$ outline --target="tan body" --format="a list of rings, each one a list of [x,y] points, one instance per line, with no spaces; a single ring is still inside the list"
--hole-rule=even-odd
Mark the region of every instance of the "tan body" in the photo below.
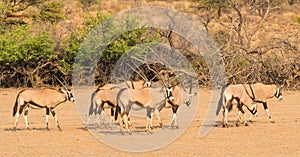
[[[247,125],[247,121],[245,117],[245,112],[244,112],[242,107],[245,106],[252,114],[256,114],[257,109],[256,108],[256,103],[263,103],[266,111],[270,120],[271,121],[272,121],[271,117],[268,111],[267,104],[266,100],[275,96],[279,99],[283,98],[282,97],[280,90],[280,88],[275,85],[266,85],[261,83],[257,83],[252,85],[244,84],[229,85],[225,90],[223,93],[223,125],[224,127],[228,127],[228,123],[227,119],[228,113],[232,107],[233,101],[236,100],[237,102],[237,107],[239,111],[238,118],[239,121],[241,121],[239,116],[241,111],[244,116],[244,121],[245,125]]]
[[[145,81],[138,81],[130,82],[132,81],[127,81],[127,85],[124,83],[118,84],[105,84],[105,85],[101,87],[96,89],[93,93],[91,97],[91,103],[89,111],[88,118],[86,126],[87,128],[89,125],[90,119],[91,117],[90,116],[94,113],[97,117],[97,125],[100,126],[100,117],[97,116],[99,116],[103,113],[102,111],[106,108],[111,109],[111,114],[110,127],[112,127],[114,112],[114,110],[116,106],[116,96],[120,89],[125,88],[129,85],[132,87],[140,89],[145,87]],[[101,120],[103,121],[103,116],[101,116]]]
[[[168,97],[168,94],[166,97],[166,90],[165,88],[157,87],[158,88],[154,88],[132,89],[126,89],[128,88],[121,89],[117,96],[117,103],[118,105],[115,117],[117,118],[119,112],[121,116],[120,123],[121,134],[122,133],[123,135],[123,125],[122,127],[123,121],[129,134],[131,134],[131,132],[129,128],[128,119],[131,109],[137,110],[146,109],[147,111],[147,116],[146,131],[150,133],[152,128],[152,118],[155,113],[157,113],[165,106],[167,98],[171,99],[173,98]]]
[[[46,129],[49,130],[48,125],[48,118],[51,111],[52,114],[55,119],[58,129],[61,131],[57,118],[57,116],[54,110],[57,106],[64,102],[68,100],[73,101],[75,101],[72,94],[69,90],[65,90],[61,89],[60,90],[52,89],[32,89],[30,90],[24,90],[20,92],[19,93],[16,99],[16,103],[15,103],[13,112],[13,116],[16,116],[16,118],[14,130],[16,130],[17,125],[19,117],[22,113],[24,116],[26,125],[29,130],[29,126],[27,118],[28,112],[30,108],[34,109],[45,108],[46,110]]]
[[[253,99],[255,107],[256,109],[257,103],[262,103],[265,110],[267,114],[269,121],[273,123],[275,121],[273,121],[268,109],[267,102],[268,99],[275,97],[280,100],[282,99],[281,86],[275,85],[268,85],[260,83],[254,83],[256,84],[248,85],[244,85],[245,90],[248,92],[249,96],[252,100]]]
[[[254,108],[254,106],[252,106],[252,100],[247,94],[244,88],[243,84],[238,84],[234,85],[229,85],[225,90],[223,94],[223,125],[224,127],[228,127],[229,126],[227,118],[228,114],[228,113],[231,109],[233,104],[231,103],[235,100],[238,102],[237,105],[238,110],[242,112],[245,116],[245,112],[243,110],[243,105],[245,105],[247,109],[251,112],[253,112]],[[247,123],[246,120],[245,123]]]

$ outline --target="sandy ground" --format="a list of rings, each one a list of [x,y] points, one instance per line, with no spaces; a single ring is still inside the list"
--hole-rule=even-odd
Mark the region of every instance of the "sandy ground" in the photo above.
[[[300,154],[300,103],[300,91],[284,91],[284,98],[281,102],[275,99],[269,99],[269,109],[275,123],[269,123],[266,115],[261,104],[258,109],[259,116],[254,118],[254,122],[247,126],[224,128],[220,125],[213,127],[212,131],[205,137],[199,138],[198,134],[209,104],[212,94],[210,90],[204,89],[200,89],[200,101],[196,115],[187,131],[175,141],[168,145],[158,150],[142,153],[133,153],[117,150],[99,141],[88,131],[84,131],[84,125],[78,115],[75,105],[69,102],[60,105],[56,110],[63,131],[59,132],[56,128],[53,118],[49,119],[50,131],[44,130],[45,122],[45,110],[31,110],[29,114],[29,120],[30,124],[33,129],[29,131],[25,129],[24,119],[21,117],[19,123],[17,132],[12,131],[15,119],[12,115],[12,110],[17,94],[22,89],[0,89],[0,156],[299,156]],[[165,110],[162,114],[162,118],[166,120],[171,118],[171,110]],[[235,112],[230,112],[229,120],[236,120]],[[219,116],[219,122],[223,117]],[[158,125],[155,121],[153,125]],[[144,136],[152,136],[146,134]],[[140,125],[136,122],[135,125]]]

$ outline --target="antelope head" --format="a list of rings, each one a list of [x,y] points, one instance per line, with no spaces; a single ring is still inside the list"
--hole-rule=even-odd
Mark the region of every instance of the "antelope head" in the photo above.
[[[72,90],[66,89],[68,88],[62,89],[64,88],[60,88],[60,92],[61,91],[65,94],[68,101],[74,102],[75,100],[75,99],[71,91]]]
[[[75,99],[70,89],[66,87],[67,86],[63,84],[61,80],[59,80],[55,75],[55,77],[63,87],[64,88],[60,88],[60,92],[61,90],[64,94],[65,93],[67,100],[71,101],[72,102],[76,101],[75,100]],[[65,79],[64,82],[66,82]]]

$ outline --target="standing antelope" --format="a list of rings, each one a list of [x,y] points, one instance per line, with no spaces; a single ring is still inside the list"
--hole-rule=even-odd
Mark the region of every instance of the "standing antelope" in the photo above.
[[[167,101],[165,108],[172,108],[173,115],[171,125],[172,128],[180,128],[178,127],[177,118],[177,111],[179,107],[183,104],[186,104],[187,107],[190,107],[191,103],[191,97],[198,95],[196,94],[198,93],[193,93],[192,95],[192,86],[190,86],[190,90],[188,94],[183,85],[181,89],[181,87],[177,85],[173,87],[173,93],[174,101]],[[159,122],[159,123],[162,128],[163,124],[162,121],[159,116],[159,113],[157,113],[157,115]]]
[[[46,129],[49,130],[48,125],[48,120],[50,112],[55,119],[56,125],[60,132],[61,128],[57,119],[57,116],[54,110],[58,105],[67,101],[68,100],[73,102],[76,100],[75,99],[69,89],[65,88],[65,89],[60,88],[59,90],[53,89],[33,89],[23,90],[18,93],[15,104],[13,108],[13,116],[16,116],[15,125],[13,130],[16,131],[17,126],[19,118],[19,117],[23,112],[23,114],[25,121],[26,126],[28,130],[31,130],[29,126],[27,117],[28,113],[31,108],[36,109],[45,108],[46,110]]]
[[[165,88],[165,86],[163,87],[144,88],[142,89],[132,89],[124,88],[120,90],[117,96],[117,107],[115,116],[115,120],[116,120],[119,112],[121,116],[120,121],[120,130],[122,134],[124,134],[123,129],[123,121],[129,134],[131,134],[131,132],[129,128],[128,119],[129,114],[131,109],[136,110],[146,109],[147,113],[146,118],[147,116],[146,131],[147,133],[151,133],[152,125],[152,118],[154,114],[159,112],[165,105],[167,100],[168,101],[173,101],[174,99],[173,95],[172,94],[172,88]]]
[[[272,122],[272,119],[269,113],[266,100],[275,96],[277,98],[280,100],[282,99],[282,94],[279,86],[273,85],[267,85],[260,83],[255,83],[257,84],[250,85],[244,84],[230,85],[224,90],[223,97],[223,125],[224,127],[228,127],[228,123],[227,119],[228,113],[232,108],[232,103],[235,99],[237,102],[237,106],[239,111],[238,116],[238,121],[242,121],[240,119],[240,111],[244,116],[244,121],[245,125],[247,125],[247,121],[242,107],[245,106],[253,115],[256,114],[257,110],[257,103],[263,103],[265,111],[267,112],[270,121]]]
[[[92,93],[91,98],[91,103],[88,115],[88,119],[86,124],[86,128],[88,128],[91,115],[94,113],[96,116],[100,116],[104,108],[110,108],[111,110],[110,128],[111,127],[112,127],[114,113],[114,109],[116,108],[116,95],[120,89],[126,87],[126,84],[122,83],[120,84],[107,84],[99,88],[98,88]],[[129,81],[128,80],[127,85],[131,84],[132,85],[132,89],[140,89],[151,86],[151,82],[139,81]],[[97,117],[97,125],[100,126],[100,120],[99,122],[100,117]],[[103,122],[103,116],[102,118],[101,116],[102,120]]]

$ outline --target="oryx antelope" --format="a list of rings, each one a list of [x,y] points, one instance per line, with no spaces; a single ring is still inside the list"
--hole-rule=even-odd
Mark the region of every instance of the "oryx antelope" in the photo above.
[[[267,85],[260,83],[255,83],[257,84],[250,85],[246,84],[242,84],[230,85],[226,87],[223,93],[223,125],[224,127],[228,127],[228,123],[227,119],[228,113],[232,108],[232,103],[235,99],[237,102],[237,107],[239,111],[238,116],[238,121],[242,121],[240,119],[240,111],[244,116],[244,121],[245,125],[247,125],[247,121],[245,115],[245,113],[242,107],[244,106],[254,115],[256,114],[257,110],[257,103],[263,103],[265,110],[267,113],[270,121],[272,122],[272,119],[269,113],[266,100],[275,96],[277,98],[281,100],[282,98],[282,94],[279,86],[273,85]]]
[[[104,118],[100,115],[103,113],[102,111],[106,108],[110,108],[111,112],[110,127],[112,127],[112,125],[114,118],[114,110],[116,106],[116,95],[120,89],[126,87],[126,83],[122,83],[120,84],[107,84],[103,86],[98,88],[92,93],[91,98],[91,103],[88,115],[88,119],[86,124],[86,128],[89,126],[90,118],[93,113],[97,116],[97,122],[97,125],[100,126],[100,117],[98,117],[99,116],[101,116],[102,122]],[[127,85],[131,85],[132,90],[133,89],[140,89],[152,86],[150,82],[140,81],[127,81]]]
[[[171,108],[173,113],[173,115],[171,123],[171,127],[174,128],[180,128],[178,127],[177,118],[177,113],[178,109],[182,104],[186,104],[187,107],[190,107],[191,103],[191,99],[192,97],[197,95],[197,93],[192,93],[192,86],[191,84],[190,89],[188,93],[185,88],[182,86],[177,85],[173,87],[173,93],[174,101],[167,101],[165,108]],[[157,115],[161,128],[163,125],[161,118],[160,120],[159,114],[158,112]]]
[[[223,102],[223,127],[227,127],[229,126],[228,121],[228,112],[232,109],[233,101],[237,101],[237,106],[238,110],[242,112],[244,116],[245,124],[246,126],[247,124],[247,122],[245,118],[245,113],[243,109],[243,106],[247,106],[245,107],[253,114],[257,113],[256,112],[256,109],[254,105],[252,103],[252,99],[249,97],[244,89],[242,84],[238,84],[234,85],[230,85],[225,88],[223,92],[222,98]]]
[[[136,110],[146,109],[147,113],[146,115],[147,119],[146,128],[146,132],[151,133],[152,125],[152,118],[154,114],[159,112],[165,105],[167,100],[168,101],[173,101],[174,99],[172,92],[172,88],[169,88],[165,86],[163,87],[157,87],[138,89],[132,89],[124,88],[120,90],[117,96],[117,107],[115,116],[115,120],[116,120],[119,112],[121,116],[120,121],[120,130],[122,134],[124,134],[123,129],[123,121],[129,134],[131,134],[131,132],[129,128],[128,119],[131,109]]]
[[[57,106],[67,101],[71,101],[74,102],[75,100],[70,90],[66,88],[65,89],[61,88],[59,90],[47,88],[45,89],[29,89],[20,91],[17,96],[15,104],[13,108],[13,116],[17,116],[16,117],[14,128],[14,131],[16,131],[17,126],[19,118],[20,115],[23,114],[25,121],[26,126],[29,131],[30,129],[27,117],[30,109],[38,109],[45,108],[46,110],[46,129],[49,130],[48,125],[48,120],[50,112],[55,119],[56,125],[60,132],[61,128],[57,119],[57,116],[55,111],[54,110]]]
[[[248,85],[244,84],[243,86],[247,94],[252,100],[255,104],[255,109],[257,104],[258,103],[262,103],[265,111],[267,114],[269,121],[273,123],[274,122],[272,119],[271,115],[270,115],[267,103],[267,99],[275,97],[280,100],[282,100],[282,94],[281,90],[283,86],[275,85],[268,85],[260,83],[256,83],[251,85],[247,84]]]

